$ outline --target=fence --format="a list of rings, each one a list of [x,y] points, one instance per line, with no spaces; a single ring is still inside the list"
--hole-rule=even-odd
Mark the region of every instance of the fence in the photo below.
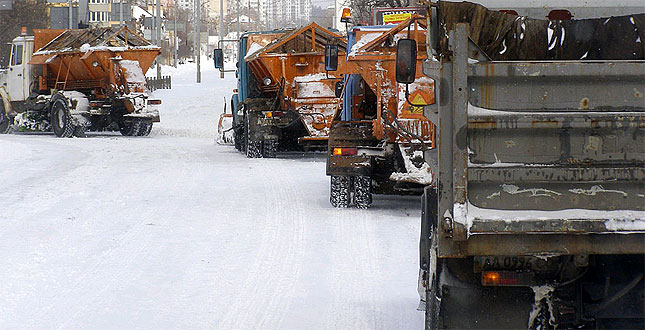
[[[146,83],[147,87],[149,90],[151,92],[158,89],[171,89],[171,76],[162,76],[160,79],[152,77],[146,77]]]

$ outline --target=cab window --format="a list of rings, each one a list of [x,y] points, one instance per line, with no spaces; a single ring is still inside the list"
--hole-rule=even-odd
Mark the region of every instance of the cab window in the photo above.
[[[23,45],[12,45],[12,49],[11,56],[10,65],[12,66],[21,65],[23,61]]]
[[[16,48],[16,64],[14,65],[21,65],[23,62],[23,45],[17,45]]]

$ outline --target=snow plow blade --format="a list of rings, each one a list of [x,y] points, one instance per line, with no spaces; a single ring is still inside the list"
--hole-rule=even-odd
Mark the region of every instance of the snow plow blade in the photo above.
[[[217,143],[223,145],[233,145],[234,143],[233,119],[233,115],[231,114],[224,113],[220,115],[218,123],[217,139]]]

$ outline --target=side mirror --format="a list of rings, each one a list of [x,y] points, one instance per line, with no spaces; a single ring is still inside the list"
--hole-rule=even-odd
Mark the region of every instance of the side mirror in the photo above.
[[[214,49],[213,54],[213,56],[215,68],[219,69],[223,69],[224,67],[224,59],[223,50],[221,49]]]
[[[325,48],[325,67],[326,71],[336,71],[338,66],[338,45],[332,44],[327,44]]]
[[[344,86],[343,80],[339,80],[341,81],[337,81],[335,85],[335,95],[338,99],[339,98],[341,97],[343,92]]]
[[[396,81],[399,83],[410,84],[415,82],[417,49],[416,41],[412,39],[402,39],[397,42],[396,67]]]

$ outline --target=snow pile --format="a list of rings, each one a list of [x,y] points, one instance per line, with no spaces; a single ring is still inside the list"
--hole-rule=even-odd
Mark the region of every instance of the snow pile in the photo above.
[[[429,185],[432,183],[433,175],[430,167],[425,161],[421,163],[421,167],[417,167],[412,161],[412,159],[423,159],[423,152],[418,150],[413,152],[410,156],[406,155],[403,151],[403,148],[400,144],[399,146],[402,150],[403,159],[405,164],[406,169],[407,173],[402,173],[394,172],[391,174],[389,179],[394,181],[398,181],[416,183],[424,185]]]
[[[334,91],[330,88],[328,84],[322,82],[315,81],[309,82],[297,83],[298,89],[297,98],[305,98],[328,97],[335,97]]]
[[[118,63],[124,70],[126,80],[130,83],[141,83],[146,84],[145,76],[140,66],[138,61],[128,60],[122,60]]]

